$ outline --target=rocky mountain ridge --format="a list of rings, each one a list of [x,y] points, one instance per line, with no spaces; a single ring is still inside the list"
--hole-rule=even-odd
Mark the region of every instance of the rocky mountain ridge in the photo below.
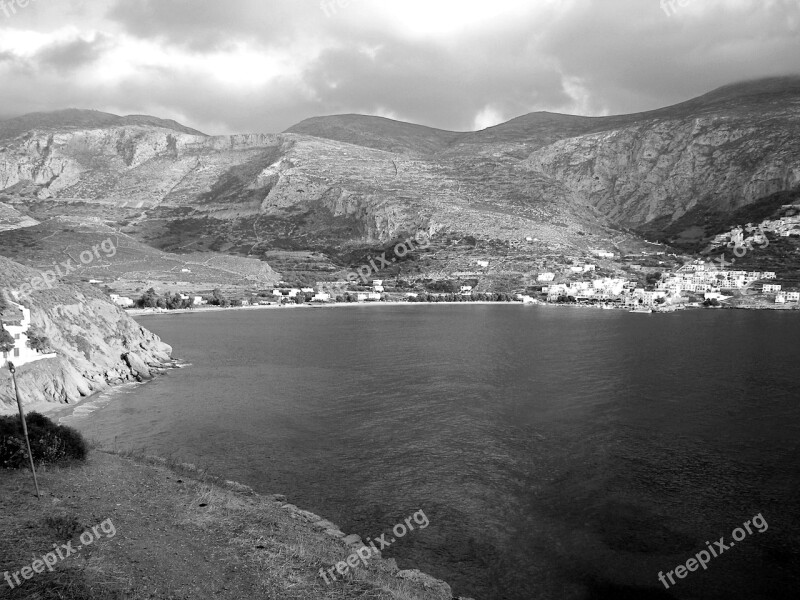
[[[776,193],[800,187],[800,77],[784,77],[728,86],[675,106],[632,115],[593,118],[537,112],[479,132],[449,132],[377,117],[346,115],[309,119],[280,134],[208,136],[169,121],[70,111],[49,116],[33,115],[0,123],[0,201],[18,214],[9,216],[5,228],[46,221],[54,216],[92,217],[146,245],[176,253],[213,251],[268,260],[275,252],[315,252],[328,258],[319,275],[345,272],[364,251],[420,229],[433,236],[434,249],[450,248],[461,239],[475,239],[475,259],[492,260],[496,278],[523,275],[542,266],[542,260],[560,261],[587,256],[596,248],[623,253],[647,250],[642,234],[667,241],[676,234],[669,226],[712,209],[724,215]],[[446,257],[415,272],[419,276],[448,273],[459,263]],[[516,244],[528,240],[523,252]]]

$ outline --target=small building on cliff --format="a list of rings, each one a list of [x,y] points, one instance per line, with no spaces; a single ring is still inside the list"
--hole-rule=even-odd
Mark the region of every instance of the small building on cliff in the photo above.
[[[13,363],[18,366],[57,355],[53,354],[42,354],[28,346],[28,338],[27,333],[31,325],[30,310],[7,299],[8,308],[3,314],[0,324],[14,339],[14,348],[7,352],[0,352],[0,368],[6,368],[9,361]]]

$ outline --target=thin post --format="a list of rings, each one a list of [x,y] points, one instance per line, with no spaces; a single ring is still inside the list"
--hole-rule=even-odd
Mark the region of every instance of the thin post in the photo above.
[[[40,494],[37,477],[28,434],[23,407],[20,395],[15,376],[15,367],[12,362],[8,362],[8,367],[11,373],[21,421],[31,467],[36,491],[37,499],[40,500]]]

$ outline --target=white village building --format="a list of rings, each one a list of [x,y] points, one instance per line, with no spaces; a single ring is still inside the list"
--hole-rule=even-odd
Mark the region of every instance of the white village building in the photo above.
[[[0,324],[14,339],[15,344],[13,349],[9,352],[0,352],[0,368],[5,368],[9,362],[13,362],[16,367],[46,358],[55,357],[57,354],[42,354],[28,346],[28,338],[27,333],[30,327],[31,322],[30,315],[30,310],[9,300],[8,304],[20,311],[20,320]]]

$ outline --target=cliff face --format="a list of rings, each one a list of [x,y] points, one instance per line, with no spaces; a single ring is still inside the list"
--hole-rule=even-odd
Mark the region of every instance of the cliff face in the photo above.
[[[456,156],[438,159],[424,152],[437,147],[421,126],[406,126],[402,141],[388,143],[389,150],[350,142],[295,133],[221,136],[209,137],[158,126],[115,122],[101,127],[35,128],[15,137],[0,138],[0,201],[36,220],[46,221],[54,213],[85,217],[91,209],[109,224],[120,224],[124,233],[164,250],[223,248],[250,255],[273,249],[343,248],[388,241],[396,236],[422,229],[430,233],[446,229],[480,234],[492,239],[517,239],[524,234],[557,244],[564,242],[569,229],[592,233],[598,223],[595,214],[588,219],[566,202],[560,186],[523,170],[518,159]],[[370,138],[390,136],[391,131],[380,132]],[[454,136],[442,133],[442,144]]]
[[[48,338],[52,350],[57,356],[21,366],[17,371],[17,379],[24,403],[73,403],[86,396],[120,383],[139,381],[153,376],[170,365],[171,348],[156,336],[137,324],[102,293],[92,287],[58,282],[52,289],[34,292],[21,303],[31,309],[31,327]],[[39,273],[0,257],[0,288],[15,289]],[[3,369],[0,375],[0,411],[6,412],[13,408],[15,400],[8,370]]]
[[[558,180],[575,196],[582,197],[617,223],[635,227],[661,217],[669,217],[673,222],[698,205],[728,213],[776,192],[795,189],[800,183],[800,112],[787,110],[774,110],[772,114],[761,115],[705,117],[676,120],[652,120],[610,131],[581,136],[557,142],[536,151],[525,162],[527,168]]]

